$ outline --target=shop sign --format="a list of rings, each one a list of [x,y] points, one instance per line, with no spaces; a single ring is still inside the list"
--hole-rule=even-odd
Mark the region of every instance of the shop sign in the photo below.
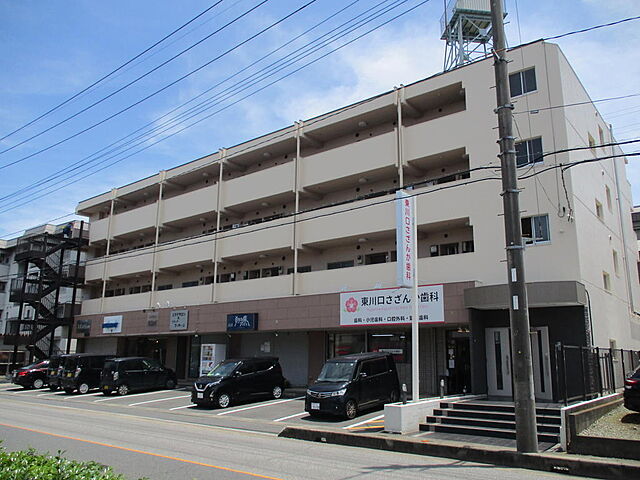
[[[408,290],[395,288],[364,291],[346,292],[340,294],[340,326],[346,326],[410,324],[412,319],[412,296]],[[444,308],[443,285],[429,285],[418,287],[418,307],[419,323],[439,323],[444,322]]]
[[[169,329],[173,331],[180,330],[186,330],[188,325],[188,310],[175,310],[170,312],[170,318]]]
[[[239,314],[227,314],[227,331],[246,331],[257,330],[258,324],[258,313],[243,313]]]
[[[153,312],[147,312],[147,324],[149,327],[153,327],[157,326],[157,324],[159,317],[159,312],[155,311],[151,311]]]
[[[121,333],[122,329],[122,320],[123,318],[121,314],[116,316],[107,316],[103,318],[102,331],[103,334]]]
[[[396,232],[397,254],[397,280],[398,286],[412,288],[414,284],[414,277],[416,274],[416,268],[415,264],[416,256],[416,251],[415,204],[415,197],[402,190],[397,190],[396,195]]]
[[[78,333],[82,333],[86,335],[90,334],[91,326],[91,319],[78,319],[76,322],[76,332]]]

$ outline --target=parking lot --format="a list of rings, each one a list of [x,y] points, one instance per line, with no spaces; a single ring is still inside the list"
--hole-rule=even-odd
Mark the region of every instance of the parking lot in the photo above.
[[[198,407],[190,402],[191,393],[189,388],[178,388],[171,390],[157,390],[120,396],[116,395],[106,396],[95,390],[83,395],[78,393],[68,394],[62,391],[53,392],[46,388],[40,390],[24,388],[4,382],[0,387],[0,396],[9,396],[32,402],[71,405],[75,407],[84,406],[90,409],[126,411],[130,414],[169,414],[191,421],[195,417],[203,417],[214,423],[218,420],[228,425],[230,420],[249,421],[254,426],[265,423],[270,425],[272,432],[274,427],[293,425],[323,426],[344,429],[357,432],[374,432],[383,430],[384,418],[382,409],[362,412],[359,416],[352,420],[330,417],[310,417],[304,410],[304,394],[302,390],[286,392],[284,398],[276,400],[263,398],[250,402],[237,403],[223,409]]]

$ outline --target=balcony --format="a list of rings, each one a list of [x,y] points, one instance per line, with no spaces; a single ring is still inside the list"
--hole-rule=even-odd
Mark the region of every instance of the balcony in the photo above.
[[[163,201],[162,210],[162,223],[172,223],[188,217],[198,217],[210,214],[216,210],[218,191],[218,185],[206,187],[176,196]]]
[[[380,288],[392,287],[396,285],[396,262],[386,263],[331,270],[325,270],[306,273],[299,275],[298,288],[298,293],[302,295],[311,294],[334,293],[342,291],[365,290]]]
[[[150,272],[152,267],[153,255],[153,248],[147,248],[142,250],[133,250],[121,254],[108,257],[107,262],[107,278],[124,277],[130,276],[141,273]]]
[[[91,222],[91,226],[89,234],[89,240],[90,244],[94,244],[98,242],[106,242],[108,233],[109,222],[109,218],[102,218],[104,219],[96,220]]]
[[[167,244],[158,246],[157,251],[157,265],[160,270],[167,269],[200,263],[212,262],[213,254],[213,235],[209,235]]]
[[[303,188],[316,187],[315,189],[326,190],[322,185],[342,178],[370,176],[370,173],[388,169],[395,169],[396,161],[396,144],[394,131],[350,143],[302,158],[301,173],[301,184]]]
[[[379,202],[394,199],[391,195],[364,200],[360,202],[332,207],[324,209],[320,212],[311,212],[300,215],[301,222],[298,227],[299,237],[299,245],[321,246],[326,243],[350,237],[366,236],[374,233],[395,231],[395,206],[393,200],[385,203]],[[372,206],[352,210],[356,207],[362,207],[366,205]],[[320,213],[322,216],[316,219]]]
[[[121,236],[141,231],[155,228],[156,222],[157,205],[155,203],[114,215],[112,222],[112,237]],[[93,225],[91,230],[93,233]]]
[[[192,305],[206,304],[211,302],[212,292],[212,285],[203,285],[199,286],[184,288],[179,288],[168,290],[164,290],[155,292],[155,300],[163,307],[178,307]]]
[[[291,249],[292,241],[292,225],[287,224],[293,221],[291,217],[274,220],[260,224],[243,226],[239,228],[233,229],[222,234],[218,242],[218,258],[223,259],[240,257],[257,253],[278,250]]]
[[[473,128],[473,125],[465,110],[428,121],[405,127],[403,132],[405,144],[404,145],[405,159],[409,161],[427,156],[458,149],[462,146],[460,138],[452,133],[464,128]]]
[[[242,206],[244,203],[249,205],[263,199],[273,199],[273,201],[290,197],[293,198],[294,178],[294,162],[290,162],[226,181],[223,185],[222,198],[223,196],[222,205],[226,207]]]

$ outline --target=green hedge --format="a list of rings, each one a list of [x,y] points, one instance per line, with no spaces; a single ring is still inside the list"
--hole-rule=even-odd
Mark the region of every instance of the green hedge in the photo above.
[[[112,468],[93,462],[79,462],[65,459],[60,451],[56,456],[45,454],[39,454],[33,449],[22,451],[8,452],[0,446],[0,480],[126,480],[125,476],[113,472]]]

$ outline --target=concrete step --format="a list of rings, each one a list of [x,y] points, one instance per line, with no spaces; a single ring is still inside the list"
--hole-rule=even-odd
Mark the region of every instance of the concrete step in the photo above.
[[[480,410],[454,409],[441,409],[434,409],[433,414],[435,416],[442,416],[473,419],[473,418],[484,419],[515,422],[515,413],[511,412]],[[562,419],[558,416],[552,416],[537,414],[537,422],[545,424],[560,425]]]
[[[445,409],[464,410],[485,411],[511,413],[515,413],[515,407],[511,404],[484,402],[463,401],[463,402],[440,402],[440,408]],[[560,417],[560,408],[540,407],[536,407],[536,414],[539,415]]]
[[[447,416],[428,416],[425,423],[433,425],[437,424],[444,425],[455,425],[479,427],[503,429],[508,430],[515,430],[515,423],[511,421],[490,420],[484,419],[451,417]],[[551,424],[539,423],[537,425],[538,432],[555,434],[559,436],[560,430],[560,426]]]

